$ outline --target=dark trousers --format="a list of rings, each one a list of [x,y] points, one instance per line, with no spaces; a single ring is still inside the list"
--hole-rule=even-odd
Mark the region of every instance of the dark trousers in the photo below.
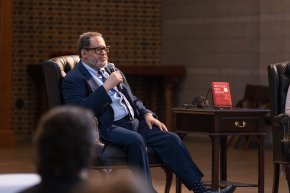
[[[192,189],[193,184],[196,180],[201,178],[203,175],[196,165],[192,160],[190,155],[187,149],[179,137],[179,136],[174,133],[161,131],[158,127],[154,126],[150,130],[145,121],[138,121],[137,119],[131,120],[127,117],[115,122],[114,128],[108,132],[105,139],[112,143],[122,147],[125,152],[127,153],[129,165],[133,168],[137,169],[148,181],[149,185],[152,185],[151,175],[150,174],[148,157],[146,151],[146,146],[151,147],[169,169],[174,172],[177,176],[185,185],[188,189]]]

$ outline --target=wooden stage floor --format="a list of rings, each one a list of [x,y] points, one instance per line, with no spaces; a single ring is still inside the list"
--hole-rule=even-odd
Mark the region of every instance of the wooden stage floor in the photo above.
[[[228,150],[228,180],[249,183],[257,183],[257,150],[254,146],[246,150],[242,148],[236,149],[231,146]],[[13,149],[0,149],[0,173],[13,173],[34,172],[33,149],[30,145],[20,145]],[[205,176],[204,180],[210,180],[211,176],[211,153],[210,140],[204,137],[186,136],[184,141],[191,153],[193,159],[203,172]],[[272,193],[272,178],[273,174],[272,153],[271,147],[267,147],[265,155],[265,193]],[[159,193],[162,193],[164,189],[165,176],[163,172],[160,168],[152,168],[152,175],[154,184]],[[285,175],[282,174],[280,178],[280,182],[279,193],[288,193]],[[92,182],[101,180],[99,173],[94,170],[90,170],[89,174],[89,178]],[[256,188],[237,188],[235,193],[254,193],[258,192]],[[169,193],[175,193],[175,180]],[[118,174],[122,176],[124,172],[129,173],[129,170],[121,170]],[[183,186],[182,193],[189,193],[189,190]]]

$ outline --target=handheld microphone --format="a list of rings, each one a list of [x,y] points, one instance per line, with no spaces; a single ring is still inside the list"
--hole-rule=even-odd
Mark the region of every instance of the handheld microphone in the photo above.
[[[112,63],[108,63],[107,67],[110,72],[110,75],[111,73],[116,71],[115,65]],[[122,90],[123,88],[122,84],[120,82],[117,86],[118,90]]]

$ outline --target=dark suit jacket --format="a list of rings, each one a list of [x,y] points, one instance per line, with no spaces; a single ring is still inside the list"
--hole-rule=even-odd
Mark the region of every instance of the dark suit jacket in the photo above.
[[[64,100],[66,104],[79,105],[91,109],[95,114],[98,119],[99,127],[101,133],[105,134],[105,131],[111,129],[113,125],[114,121],[114,112],[111,106],[112,101],[108,94],[103,86],[98,86],[94,81],[91,75],[88,71],[83,65],[81,61],[71,71],[67,73],[67,74],[62,82],[62,93]],[[124,75],[122,74],[124,78],[124,82],[122,83],[123,89],[121,90],[128,100],[133,108],[134,109],[135,117],[139,119],[143,119],[146,113],[153,113],[149,110],[143,105],[142,101],[132,94],[130,87],[126,80]]]

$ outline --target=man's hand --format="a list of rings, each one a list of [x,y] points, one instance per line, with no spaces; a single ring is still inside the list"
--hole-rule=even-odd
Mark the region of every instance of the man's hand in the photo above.
[[[153,117],[151,113],[149,113],[145,115],[145,119],[146,123],[150,129],[152,129],[152,125],[155,125],[160,128],[160,130],[164,131],[168,131],[165,125],[157,119]]]
[[[115,71],[114,73],[113,71],[104,83],[103,86],[106,90],[107,92],[111,89],[113,88],[120,83],[124,82],[123,81],[123,77],[120,72],[121,71]]]

